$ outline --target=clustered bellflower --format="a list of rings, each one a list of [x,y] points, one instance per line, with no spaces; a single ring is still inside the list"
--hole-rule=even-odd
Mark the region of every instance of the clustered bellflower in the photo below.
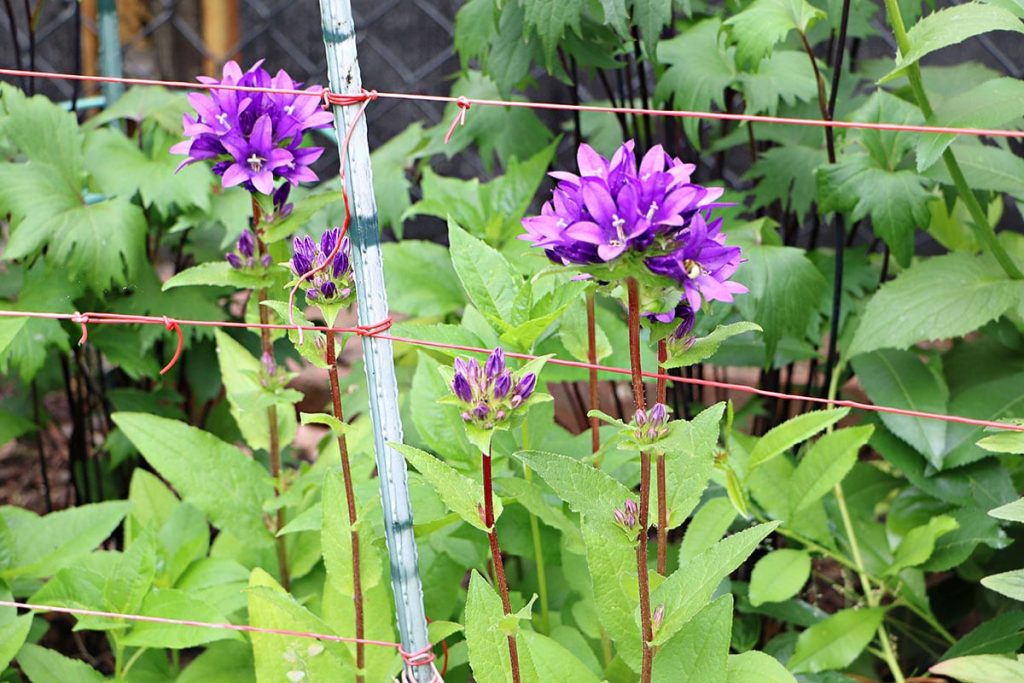
[[[236,246],[234,250],[225,254],[225,258],[232,268],[238,270],[250,269],[254,268],[257,262],[256,255],[256,243],[254,234],[250,230],[245,229],[237,241]],[[265,254],[260,258],[260,262],[264,268],[269,267],[271,259],[269,254]]]
[[[345,236],[331,264],[319,271],[303,282],[306,292],[306,298],[311,303],[319,304],[344,303],[351,297],[353,290],[349,239]],[[293,238],[293,254],[290,264],[293,272],[297,277],[301,277],[324,264],[336,246],[341,233],[340,228],[336,227],[326,230],[318,242],[309,236],[301,236]]]
[[[550,173],[558,182],[549,201],[544,204],[540,215],[522,219],[526,234],[519,236],[543,250],[553,262],[576,267],[604,282],[631,276],[643,281],[657,280],[660,289],[677,291],[680,303],[688,305],[688,316],[699,310],[703,301],[732,301],[732,295],[748,291],[743,285],[729,280],[743,259],[739,247],[726,245],[721,218],[712,218],[713,209],[724,205],[718,201],[724,190],[694,184],[690,178],[696,167],[668,155],[660,145],[651,148],[637,164],[633,141],[628,141],[608,160],[584,143],[577,152],[579,175],[562,171]],[[654,310],[662,323],[672,321],[675,311]]]
[[[455,372],[451,387],[456,398],[463,406],[462,418],[466,422],[488,431],[506,422],[534,392],[537,378],[535,373],[527,372],[516,378],[505,365],[504,351],[499,346],[491,353],[482,367],[477,359],[457,357],[454,364]]]
[[[189,139],[171,147],[172,153],[188,155],[179,168],[200,161],[214,161],[213,171],[220,176],[224,187],[243,185],[248,191],[271,195],[277,181],[282,179],[293,185],[318,179],[309,166],[324,152],[322,147],[301,147],[304,132],[311,129],[327,127],[333,123],[333,114],[322,109],[318,97],[299,95],[212,89],[207,93],[191,93],[188,100],[195,110],[195,115],[184,114],[184,133]],[[302,84],[294,81],[282,70],[273,76],[261,66],[262,59],[244,73],[236,62],[230,61],[224,66],[222,79],[199,77],[201,83],[294,90],[300,89]],[[313,86],[306,91],[319,94],[320,86]]]

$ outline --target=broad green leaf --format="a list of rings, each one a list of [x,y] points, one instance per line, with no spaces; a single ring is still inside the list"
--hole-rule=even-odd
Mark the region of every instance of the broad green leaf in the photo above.
[[[657,50],[658,61],[669,66],[658,80],[654,98],[660,103],[680,109],[694,111],[708,111],[712,104],[724,109],[724,91],[736,80],[735,48],[727,47],[725,39],[721,34],[721,19],[711,18],[697,23],[674,38],[659,42]],[[698,133],[700,122],[696,119],[684,119],[683,126],[689,140],[699,148],[700,142]]]
[[[993,5],[977,2],[970,2],[939,10],[923,18],[910,28],[907,35],[911,49],[905,54],[898,55],[896,61],[897,67],[886,76],[883,81],[898,75],[904,68],[919,61],[922,57],[942,48],[957,44],[971,37],[992,31],[1012,31],[1024,33],[1024,27],[1016,16],[1007,10]]]
[[[615,643],[617,655],[634,670],[639,671],[641,660],[640,631],[637,618],[638,584],[635,540],[627,538],[626,534],[608,517],[589,518],[585,516],[582,521],[582,531],[587,551],[586,556],[594,605],[602,628]]]
[[[241,270],[233,268],[227,261],[213,261],[199,264],[178,273],[165,282],[161,287],[164,291],[178,287],[203,285],[210,286],[223,286],[244,289],[263,287],[267,286],[271,281],[264,272],[257,270]]]
[[[120,613],[135,613],[140,607],[155,578],[157,558],[154,533],[147,531],[140,536],[121,554],[106,580],[103,590],[103,604],[108,611]]]
[[[263,504],[274,496],[273,485],[269,475],[263,467],[235,447],[206,432],[177,421],[145,414],[120,412],[113,415],[115,422],[153,468],[176,489],[183,499],[205,513],[214,525],[245,538],[252,543],[269,543],[270,535],[263,518]]]
[[[504,615],[500,598],[495,591],[478,572],[472,570],[466,602],[465,631],[469,654],[470,667],[479,683],[505,683],[511,679],[511,668],[506,634],[498,627]]]
[[[925,229],[931,220],[928,203],[932,196],[928,190],[926,179],[910,170],[895,170],[883,167],[870,155],[863,154],[844,155],[837,164],[823,166],[817,169],[819,208],[822,212],[836,211],[849,214],[850,220],[855,221],[870,217],[875,231],[890,247],[897,262],[904,266],[909,264],[913,253],[913,237],[915,229]]]
[[[579,299],[566,309],[561,318],[559,330],[559,338],[566,349],[577,360],[588,361],[589,347],[587,325],[586,301]],[[611,344],[604,330],[595,319],[595,338],[596,360],[600,361],[612,353]]]
[[[464,295],[447,249],[440,245],[422,240],[406,240],[382,245],[383,257],[387,265],[385,276],[389,303],[392,309],[416,317],[444,316],[461,308],[465,303]]]
[[[718,497],[709,500],[701,506],[687,527],[680,549],[680,564],[696,557],[719,541],[729,528],[736,517],[736,510],[726,497]]]
[[[749,260],[736,272],[736,280],[747,286],[751,293],[736,300],[743,318],[756,321],[763,327],[763,338],[767,353],[765,360],[766,366],[771,364],[780,341],[787,334],[802,339],[821,306],[829,286],[819,271],[800,249],[774,246],[754,246],[744,249],[744,256]]]
[[[764,208],[778,201],[784,209],[792,211],[801,217],[806,216],[817,196],[817,184],[816,177],[817,169],[827,163],[826,153],[819,147],[812,147],[794,143],[771,148],[762,153],[750,168],[746,176],[757,181],[754,187],[754,200],[752,208]]]
[[[4,670],[22,647],[28,636],[34,618],[32,614],[25,614],[6,621],[0,621],[0,665]],[[4,598],[8,600],[12,597],[8,592]]]
[[[942,379],[927,367],[918,355],[910,351],[885,349],[855,357],[852,364],[868,396],[875,404],[931,413],[946,413],[949,391]],[[946,438],[946,424],[938,421],[881,412],[880,417],[887,428],[921,453],[936,467],[941,467]]]
[[[614,28],[622,38],[628,34],[628,19],[627,0],[601,0],[601,4],[603,12],[605,24]]]
[[[766,113],[773,116],[777,114],[780,102],[792,107],[798,101],[810,101],[817,97],[817,83],[805,53],[792,50],[780,50],[773,53],[759,64],[756,72],[742,73],[739,78],[742,85],[747,113]],[[794,145],[798,150],[800,145]]]
[[[17,662],[31,683],[68,683],[72,681],[76,683],[102,683],[107,679],[100,673],[81,660],[69,658],[56,651],[33,644],[25,644],[18,653]]]
[[[788,668],[795,673],[814,673],[834,669],[842,669],[847,666],[869,645],[885,616],[886,608],[876,607],[860,609],[845,609],[835,613],[823,621],[810,627],[799,635],[795,650],[788,664]]]
[[[932,666],[929,670],[933,673],[953,678],[962,683],[1018,683],[1024,679],[1024,663],[1019,659],[987,654],[961,657],[948,660]]]
[[[905,349],[918,342],[943,339],[965,335],[1001,315],[1024,296],[1024,285],[1008,280],[998,267],[983,257],[965,253],[954,253],[928,258],[913,265],[894,280],[884,284],[868,303],[861,322],[847,351],[848,358],[881,348]],[[957,316],[948,315],[949,310],[959,311]]]
[[[445,382],[439,371],[440,363],[420,349],[417,353],[418,360],[412,383],[412,389],[409,400],[413,423],[420,438],[426,446],[447,459],[474,462],[481,454],[468,440],[459,407],[439,401],[452,395],[451,386]]]
[[[961,638],[942,655],[943,660],[969,655],[988,654],[1015,654],[1024,644],[1024,610],[1009,610],[981,624]]]
[[[706,409],[689,421],[672,421],[670,433],[661,446],[665,448],[667,501],[669,516],[669,528],[676,528],[684,522],[699,502],[712,472],[722,416],[725,407],[725,403],[719,403]],[[652,496],[652,508],[657,509],[656,496]]]
[[[988,511],[989,515],[998,519],[1017,522],[1024,523],[1024,497],[1013,502]]]
[[[994,146],[975,144],[967,144],[956,142],[954,148],[957,160],[970,186],[976,189],[1010,194],[1017,198],[1024,198],[1024,160],[1009,150]],[[950,187],[956,186],[945,164],[935,164],[924,175]],[[957,215],[965,215],[967,210],[959,203]],[[990,208],[990,219],[994,224],[999,222],[993,216]],[[974,232],[968,229],[972,237]]]
[[[954,518],[947,515],[940,515],[930,519],[928,523],[914,528],[907,533],[896,549],[894,556],[893,564],[886,570],[886,574],[896,574],[905,568],[919,565],[927,562],[934,552],[937,539],[959,528],[959,524]]]
[[[180,92],[175,92],[159,86],[139,86],[130,88],[115,102],[105,107],[101,112],[90,118],[83,126],[87,128],[97,128],[111,122],[124,119],[139,123],[145,120],[153,121],[167,131],[180,134],[183,114],[190,109],[186,96]]]
[[[781,549],[769,553],[758,560],[751,573],[749,592],[749,598],[752,605],[757,606],[767,602],[781,602],[797,595],[810,576],[811,558],[805,550]]]
[[[242,636],[237,632],[219,629],[148,622],[137,622],[122,641],[126,646],[137,647],[181,649],[201,646],[211,642],[229,639],[243,641]],[[141,614],[148,616],[214,623],[226,623],[226,617],[207,602],[181,590],[166,588],[154,588],[142,601]]]
[[[654,662],[652,681],[659,683],[727,683],[727,662],[732,631],[733,595],[726,594],[703,607],[674,637],[658,649]]]
[[[487,54],[490,42],[497,28],[495,19],[496,11],[496,3],[492,0],[468,0],[456,11],[455,22],[454,47],[459,56],[463,68],[467,68],[471,60],[484,58]]]
[[[489,531],[482,518],[483,502],[483,486],[459,473],[440,459],[423,451],[404,444],[390,443],[388,445],[403,455],[406,459],[435,490],[449,509],[459,515],[465,522],[485,532]],[[494,515],[496,520],[500,517],[502,506],[500,499],[494,498]]]
[[[422,124],[417,122],[412,124],[382,145],[373,150],[370,157],[373,174],[373,185],[374,195],[379,198],[378,209],[379,226],[383,229],[390,226],[400,240],[403,235],[403,227],[402,216],[411,204],[409,195],[412,184],[408,176],[414,165],[413,159],[416,152],[425,142]]]
[[[630,0],[632,15],[632,21],[639,30],[647,58],[653,61],[655,56],[655,47],[664,27],[672,22],[672,0]]]
[[[82,505],[41,516],[13,507],[0,507],[0,521],[5,523],[0,529],[0,579],[27,578],[40,578],[54,575],[59,569],[73,565],[111,535],[129,510],[129,503],[122,501],[111,501],[102,503]]]
[[[1024,569],[1020,569],[987,576],[981,579],[981,584],[990,589],[1013,599],[1020,601],[1024,601]]]
[[[1024,432],[1018,431],[1005,431],[988,436],[977,442],[978,446],[989,451],[999,453],[1005,453],[1024,454]]]
[[[871,425],[836,430],[823,436],[813,445],[801,459],[790,482],[790,502],[792,514],[799,513],[810,505],[824,496],[841,482],[857,461],[860,448],[866,444],[874,429]]]
[[[699,555],[683,564],[652,592],[651,605],[665,605],[665,618],[654,640],[656,646],[667,642],[704,607],[721,581],[746,560],[762,540],[776,528],[780,521],[757,525],[727,537]]]
[[[36,431],[37,427],[33,422],[11,412],[0,410],[0,444],[5,444],[27,433]]]
[[[323,522],[320,535],[324,561],[328,576],[328,580],[334,582],[334,588],[343,594],[352,597],[353,560],[352,556],[351,535],[353,529],[348,517],[346,495],[340,471],[327,472],[322,491],[322,507]],[[364,522],[356,524],[360,535],[361,545],[366,547],[360,558],[360,573],[364,590],[371,588],[379,583],[381,576],[380,556],[371,546],[370,526]]]
[[[1024,373],[1017,372],[1012,374],[1006,373],[996,379],[979,383],[956,392],[950,400],[948,414],[991,420],[1012,419],[1024,414]],[[984,427],[965,424],[949,423],[946,430],[946,450],[942,463],[942,469],[956,468],[988,456],[988,451],[975,445],[978,440],[987,433]]]
[[[501,254],[477,238],[473,237],[455,223],[449,221],[449,239],[452,264],[470,300],[495,326],[502,327],[510,320],[513,306],[519,287],[519,278],[512,267]]]
[[[804,33],[819,20],[825,18],[826,14],[804,0],[757,0],[748,7],[726,20],[725,25],[730,28],[733,36],[737,43],[737,56],[739,61],[755,67],[763,58],[771,53],[773,47],[787,36],[793,30]]]
[[[750,452],[748,470],[754,469],[844,418],[849,412],[849,408],[831,408],[801,414],[773,428],[758,440]]]
[[[539,37],[544,50],[544,55],[546,67],[549,72],[553,71],[555,63],[555,53],[567,31],[572,30],[578,34],[580,30],[580,21],[583,8],[583,0],[565,0],[558,2],[531,1],[523,3],[525,8],[525,22]]]
[[[717,326],[709,335],[693,339],[692,343],[679,352],[672,352],[663,367],[668,368],[691,366],[712,357],[716,353],[723,342],[730,338],[753,331],[763,331],[760,326],[752,322],[739,322],[735,323]]]
[[[519,653],[520,658],[524,660],[524,665],[529,666],[537,681],[568,681],[586,683],[598,683],[599,678],[587,668],[581,660],[556,640],[530,630],[523,629],[517,639],[525,645]]]
[[[636,497],[634,493],[604,472],[594,468],[591,464],[560,455],[538,451],[524,451],[515,454],[515,457],[539,475],[563,501],[567,502],[572,509],[595,520],[612,519],[614,509],[621,508],[626,500]]]
[[[294,201],[292,211],[287,217],[273,221],[266,228],[264,235],[264,241],[270,243],[283,239],[299,231],[317,214],[328,207],[332,207],[332,215],[338,215],[337,219],[333,222],[340,223],[344,215],[342,195],[340,191],[334,190],[320,193],[308,195],[298,200]]]
[[[997,521],[975,507],[954,509],[950,514],[960,526],[936,539],[934,551],[928,561],[921,568],[933,572],[949,570],[961,564],[982,544],[995,549],[1005,548],[1010,541],[1007,535],[1000,527]]]
[[[255,673],[252,648],[248,642],[230,641],[219,641],[209,645],[183,670],[174,683],[235,683],[240,680],[255,680]]]
[[[937,107],[930,123],[941,126],[983,128],[996,128],[1024,117],[1024,81],[1007,77],[989,80],[943,102]],[[921,135],[916,149],[918,173],[923,171],[938,161],[944,151],[956,139],[955,135],[929,135]]]
[[[530,512],[547,525],[559,531],[563,534],[566,549],[582,555],[585,550],[581,534],[578,528],[563,512],[560,506],[552,505],[550,501],[545,499],[545,492],[538,484],[518,477],[503,477],[495,479],[495,486],[501,493],[503,497],[511,497]]]
[[[727,668],[728,673],[727,678],[728,683],[796,683],[795,677],[775,658],[760,651],[753,650],[738,654],[729,656]]]
[[[354,679],[354,664],[344,644],[328,641],[312,641],[306,638],[257,633],[252,633],[251,638],[255,661],[257,683],[278,683],[291,680],[320,681],[341,681]],[[264,628],[330,634],[332,630],[328,624],[301,605],[278,585],[271,576],[261,569],[254,569],[250,578],[248,593],[249,624]],[[287,677],[293,671],[305,673],[305,677]]]
[[[0,110],[4,115],[0,117],[0,136],[9,139],[31,163],[50,165],[55,171],[55,180],[74,190],[81,188],[84,179],[83,168],[82,134],[78,126],[75,114],[68,111],[41,95],[30,97],[10,84],[0,84]]]
[[[280,443],[289,443],[294,439],[297,428],[295,416],[287,393],[274,394],[261,384],[262,363],[235,339],[219,328],[214,332],[221,375],[231,412],[245,441],[251,448],[269,450],[270,444],[270,428],[268,414],[268,406],[277,405],[277,424]]]

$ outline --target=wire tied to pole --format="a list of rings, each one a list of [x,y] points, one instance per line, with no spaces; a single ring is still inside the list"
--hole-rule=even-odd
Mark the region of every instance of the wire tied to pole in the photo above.
[[[471,106],[470,100],[464,96],[459,96],[455,101],[458,109],[455,117],[447,131],[444,140],[445,145],[449,143],[455,131],[456,127],[464,126],[466,121],[466,115]]]

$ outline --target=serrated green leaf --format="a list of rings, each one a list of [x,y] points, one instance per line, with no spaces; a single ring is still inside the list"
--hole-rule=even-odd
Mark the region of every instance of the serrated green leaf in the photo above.
[[[500,477],[495,479],[495,486],[501,492],[502,496],[514,498],[516,503],[520,504],[545,524],[563,533],[566,549],[581,555],[585,550],[581,534],[578,528],[562,511],[560,507],[552,505],[545,497],[545,491],[535,483],[527,480],[514,477]]]
[[[675,345],[672,346],[668,359],[662,366],[666,368],[684,367],[696,364],[714,356],[723,342],[733,337],[753,331],[762,331],[761,327],[755,323],[745,321],[718,326],[708,335],[696,338],[682,350],[676,350]]]
[[[729,593],[708,604],[670,640],[658,649],[654,662],[652,679],[653,683],[727,683],[727,662],[733,626],[733,597]]]
[[[263,504],[273,496],[273,486],[269,474],[255,461],[233,446],[208,433],[177,421],[145,414],[120,412],[113,415],[114,421],[154,469],[177,490],[183,499],[205,513],[214,525],[245,538],[251,543],[267,543],[271,538],[263,519]],[[218,477],[210,477],[208,472],[218,472]]]
[[[210,286],[223,286],[244,289],[251,289],[268,286],[271,282],[265,271],[256,269],[252,270],[241,270],[233,268],[227,261],[214,261],[199,264],[176,274],[161,286],[164,291],[178,287],[203,285]]]
[[[571,355],[578,360],[587,361],[589,353],[589,345],[587,329],[587,314],[586,301],[580,299],[569,305],[561,319],[559,329],[559,339]],[[595,340],[596,360],[600,361],[612,353],[611,344],[604,330],[595,320]]]
[[[956,158],[970,186],[976,189],[1010,194],[1019,199],[1024,199],[1024,160],[1009,150],[993,146],[977,144],[966,144],[958,141],[955,145]],[[935,164],[924,174],[929,178],[950,186],[955,185],[945,164]],[[972,237],[974,231],[969,231]],[[961,212],[966,214],[966,209]]]
[[[882,79],[883,82],[900,74],[904,68],[919,61],[923,57],[935,51],[961,42],[971,37],[992,31],[1012,31],[1024,33],[1024,27],[1016,16],[1005,9],[989,4],[977,2],[970,2],[938,10],[919,20],[906,34],[911,48],[907,53],[898,55],[896,61],[896,67]]]
[[[407,174],[413,167],[415,154],[426,142],[422,125],[417,122],[372,151],[370,158],[373,171],[373,184],[374,194],[378,199],[378,219],[381,229],[391,227],[400,240],[403,234],[402,216],[411,204],[410,195],[412,184]],[[491,0],[484,0],[489,4]]]
[[[140,86],[130,88],[115,101],[83,124],[84,127],[94,129],[120,119],[127,119],[138,123],[147,120],[153,121],[169,132],[180,134],[183,114],[190,109],[186,95],[180,92],[174,92],[159,86]]]
[[[423,451],[404,444],[390,443],[388,445],[403,455],[406,459],[434,489],[448,508],[460,516],[465,522],[485,532],[490,531],[483,521],[482,515],[483,503],[483,488],[481,484],[464,476],[439,459]],[[500,516],[502,507],[500,499],[494,498],[494,516],[496,521]]]
[[[779,50],[774,52],[760,63],[756,71],[741,73],[739,77],[748,113],[766,113],[773,116],[777,114],[780,102],[792,107],[799,101],[811,101],[817,97],[817,83],[806,54],[798,51],[790,50]]]
[[[874,429],[871,425],[836,430],[823,436],[813,445],[801,459],[790,482],[790,501],[793,515],[800,512],[825,495],[841,482],[857,461],[860,448],[866,444]]]
[[[511,679],[511,667],[506,636],[498,626],[503,616],[501,600],[479,573],[473,570],[471,574],[466,602],[465,633],[468,647],[470,667],[479,683],[505,683]]]
[[[795,677],[775,658],[761,651],[753,650],[729,656],[727,668],[728,673],[727,680],[731,683],[796,683]]]
[[[285,218],[273,221],[266,227],[263,237],[264,241],[268,243],[275,242],[301,230],[312,218],[322,210],[329,208],[339,217],[333,223],[341,224],[344,214],[342,192],[333,190],[309,195],[293,202],[292,212]]]
[[[549,72],[554,68],[556,50],[568,29],[580,33],[580,18],[583,8],[583,0],[565,0],[558,2],[549,2],[542,0],[529,0],[523,3],[525,8],[524,21],[539,37],[543,47],[546,67]]]
[[[670,423],[670,433],[659,445],[665,451],[667,500],[669,528],[675,528],[684,522],[699,502],[713,470],[715,453],[720,431],[720,425],[725,404],[719,403],[706,409],[689,421],[678,420]],[[656,492],[651,503],[653,509],[657,509]]]
[[[643,43],[644,50],[649,59],[654,61],[656,52],[655,48],[658,43],[663,28],[672,22],[672,0],[631,0],[632,22],[639,30]]]
[[[965,335],[999,316],[1024,296],[1024,285],[1010,280],[991,262],[983,257],[965,253],[954,253],[935,257],[916,263],[894,280],[884,284],[868,303],[861,322],[847,352],[848,357],[883,348],[903,349],[922,341],[943,339]],[[955,317],[947,314],[951,309],[959,312]]]
[[[1024,454],[1024,433],[1018,431],[1013,432],[1005,432],[986,437],[977,442],[978,446],[986,450],[999,453],[1005,453]]]
[[[147,531],[140,535],[124,552],[120,553],[118,561],[114,566],[113,570],[106,580],[103,591],[103,604],[108,611],[120,613],[136,613],[155,579],[157,558],[154,534]]]
[[[751,450],[747,467],[752,470],[776,457],[795,445],[802,442],[845,417],[849,412],[849,408],[831,408],[801,414],[773,428],[760,438]]]
[[[736,518],[736,511],[731,502],[725,497],[719,497],[708,500],[696,513],[687,527],[680,549],[679,555],[680,565],[690,559],[694,558],[712,546],[721,539]]]
[[[885,615],[886,607],[847,609],[837,612],[821,622],[812,626],[798,636],[795,652],[788,662],[789,669],[796,673],[815,673],[832,669],[843,669],[851,663],[872,640]]]
[[[525,646],[520,654],[524,661],[524,667],[529,667],[536,681],[568,681],[584,683],[598,683],[598,677],[587,668],[579,658],[556,640],[530,630],[522,629],[519,638]]]
[[[451,258],[446,248],[432,242],[416,240],[382,244],[383,256],[387,266],[385,274],[389,303],[394,310],[417,317],[443,316],[456,311],[465,304],[465,297],[458,278],[452,266]]]
[[[981,584],[987,588],[1018,601],[1024,601],[1024,568],[992,575],[981,578]]]
[[[105,677],[100,673],[81,660],[69,658],[56,651],[33,644],[25,644],[18,653],[17,658],[18,663],[31,683],[67,683],[71,681],[78,683],[101,683],[106,681]]]
[[[1024,497],[1015,501],[988,511],[989,516],[1009,521],[1024,523]]]
[[[778,201],[784,209],[793,211],[802,217],[806,215],[817,196],[816,172],[818,168],[827,163],[827,157],[823,149],[797,144],[790,144],[772,148],[762,153],[748,171],[747,176],[757,181],[754,190],[754,201],[753,208],[762,208]]]
[[[84,177],[83,168],[82,135],[75,115],[41,95],[29,97],[9,83],[0,84],[0,111],[4,114],[0,119],[0,135],[10,140],[30,162],[52,167],[55,172],[54,181],[60,183],[75,192],[81,188]]]
[[[725,25],[730,28],[733,36],[737,43],[737,57],[740,62],[750,65],[757,65],[763,58],[771,53],[773,47],[788,35],[790,31],[795,30],[805,33],[815,23],[826,16],[823,12],[804,0],[757,0],[748,7],[726,20]]]
[[[138,622],[122,640],[123,644],[133,647],[165,648],[180,649],[194,647],[221,640],[244,641],[239,633],[220,629],[146,622]],[[213,623],[226,623],[226,617],[207,602],[181,590],[165,588],[154,588],[143,600],[140,613],[147,616],[169,619],[180,619]]]
[[[30,614],[25,614],[6,621],[0,620],[0,665],[5,669],[22,647],[28,636],[34,617]],[[4,599],[9,601],[12,597],[9,592],[5,591]]]
[[[558,496],[580,514],[598,519],[612,519],[613,509],[622,506],[627,499],[635,497],[631,491],[604,472],[595,468],[590,464],[565,456],[537,451],[523,451],[515,454],[515,457],[539,475]]]
[[[805,550],[781,549],[769,553],[757,561],[751,573],[749,592],[749,598],[752,605],[757,606],[767,602],[780,602],[796,596],[810,577],[811,561],[809,554]]]
[[[927,562],[934,552],[936,542],[938,538],[959,528],[959,523],[952,517],[945,515],[940,515],[930,519],[928,523],[911,529],[902,540],[896,549],[892,565],[886,570],[886,574],[898,574],[902,569],[919,565]]]
[[[962,683],[1018,683],[1024,679],[1024,661],[1003,656],[986,654],[960,657],[948,660],[932,666],[929,670],[933,673],[953,678]]]
[[[449,220],[448,229],[451,259],[455,270],[470,300],[493,324],[503,325],[510,319],[514,302],[519,289],[519,277],[505,258],[491,247],[468,233],[454,222]]]

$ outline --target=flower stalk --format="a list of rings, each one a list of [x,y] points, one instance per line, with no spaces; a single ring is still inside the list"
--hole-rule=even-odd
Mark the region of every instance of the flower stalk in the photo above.
[[[587,323],[588,345],[588,362],[590,366],[588,373],[590,410],[600,410],[600,404],[598,378],[596,365],[597,361],[596,323],[595,298],[594,292],[590,291],[587,295]],[[589,417],[590,424],[592,452],[596,454],[600,448],[600,420],[595,414]],[[595,459],[594,464],[595,468],[600,468],[600,463]]]
[[[496,529],[493,505],[492,475],[491,468],[492,461],[491,453],[482,453],[483,468],[484,508],[484,522],[488,530],[488,537],[495,577],[502,603],[504,614],[508,615],[512,614],[508,587]],[[516,640],[514,634],[507,637],[513,683],[521,683],[518,655]]]
[[[360,544],[358,533],[357,512],[352,480],[346,435],[339,433],[337,438],[345,492],[350,531],[350,538],[352,561],[352,589],[355,623],[357,683],[363,683],[364,678],[363,673],[365,665],[365,645],[362,641],[365,635],[362,586],[361,579]],[[340,386],[337,365],[337,354],[335,348],[335,331],[329,327],[326,331],[326,346],[325,357],[328,367],[332,403],[334,415],[340,423],[344,424],[344,415],[340,395]]]
[[[647,533],[649,526],[650,480],[650,454],[641,450],[640,457],[641,472],[638,517],[639,532],[637,548],[637,563],[642,639],[642,656],[641,683],[650,683],[653,669],[653,652],[651,646],[653,638],[653,628],[650,601],[650,593],[647,556],[648,552]],[[640,312],[639,289],[637,281],[631,277],[626,280],[628,296],[628,321],[631,374],[635,408],[642,411],[646,407],[640,350]]]
[[[666,493],[666,465],[664,453],[658,453],[656,460],[656,483],[658,499],[657,546],[657,572],[662,576],[666,575],[667,553],[668,515]],[[663,339],[658,342],[659,375],[664,375],[666,371],[662,364],[668,359],[667,341]],[[666,405],[667,393],[666,381],[663,376],[657,379],[657,404]]]

